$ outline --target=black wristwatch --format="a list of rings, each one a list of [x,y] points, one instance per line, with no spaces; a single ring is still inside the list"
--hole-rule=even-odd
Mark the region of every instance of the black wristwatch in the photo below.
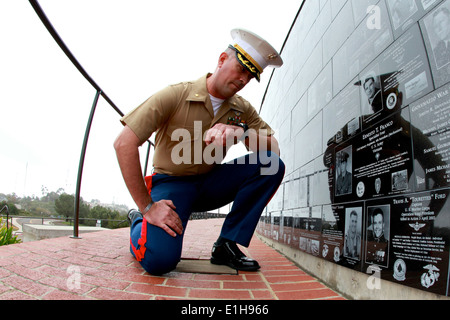
[[[235,125],[240,127],[243,128],[244,132],[243,134],[238,141],[244,141],[248,136],[249,135],[245,133],[249,130],[247,129],[249,129],[247,124],[245,123],[239,123],[241,122],[235,124]]]
[[[244,133],[248,131],[249,128],[247,124],[245,123],[236,123],[236,126],[238,126],[242,128],[243,128],[244,132]]]

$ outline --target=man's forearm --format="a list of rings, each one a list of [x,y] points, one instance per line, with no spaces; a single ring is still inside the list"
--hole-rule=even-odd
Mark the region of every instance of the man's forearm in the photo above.
[[[146,187],[146,186],[142,172],[139,155],[139,147],[136,141],[130,132],[128,128],[125,128],[121,135],[115,140],[114,146],[121,171],[126,185],[133,199],[141,212],[142,212],[151,201],[151,198]]]
[[[275,153],[280,157],[280,152],[279,145],[276,139],[272,136],[258,135],[256,131],[250,130],[245,133],[249,136],[244,140],[246,146],[252,151],[271,151]]]

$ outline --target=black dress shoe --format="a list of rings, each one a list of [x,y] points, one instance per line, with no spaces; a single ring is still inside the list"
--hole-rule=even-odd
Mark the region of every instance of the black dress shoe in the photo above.
[[[245,256],[239,249],[235,242],[227,241],[222,244],[215,243],[212,249],[212,255],[210,261],[212,264],[221,265],[226,265],[234,269],[244,271],[256,271],[261,268],[258,262]]]

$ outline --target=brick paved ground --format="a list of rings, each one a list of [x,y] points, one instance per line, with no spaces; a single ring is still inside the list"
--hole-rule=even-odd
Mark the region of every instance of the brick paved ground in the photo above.
[[[203,299],[287,300],[314,299],[343,299],[340,295],[307,274],[283,256],[266,245],[255,236],[248,251],[243,249],[251,257],[258,260],[263,267],[257,272],[240,272],[236,275],[222,275],[173,272],[161,277],[152,276],[146,273],[132,257],[129,252],[128,228],[114,230],[110,230],[81,235],[83,239],[72,239],[68,237],[57,238],[0,247],[0,300],[76,300],[83,299],[120,300]],[[223,220],[219,219],[191,221],[186,231],[183,254],[183,258],[198,259],[209,259],[211,246],[217,237]]]

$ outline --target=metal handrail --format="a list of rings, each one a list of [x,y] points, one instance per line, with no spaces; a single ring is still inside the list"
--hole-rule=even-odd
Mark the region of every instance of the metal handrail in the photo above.
[[[1,208],[0,213],[4,211],[6,207],[7,219],[7,229],[9,229],[9,209],[8,205],[4,205],[2,209]]]
[[[306,0],[304,0],[300,6],[299,10],[297,12],[293,22],[283,43],[279,53],[280,55],[282,54],[286,44],[296,23],[303,8],[306,2]],[[273,69],[271,74],[262,99],[259,111],[259,113],[261,113],[268,91],[270,85],[272,81],[273,76],[275,72],[275,69]]]
[[[81,192],[81,183],[84,164],[85,157],[90,130],[92,125],[93,119],[101,91],[97,91],[94,100],[91,110],[86,129],[81,153],[78,172],[75,199],[75,213],[74,226],[77,226],[76,231],[74,227],[74,231],[73,238],[79,238],[78,232],[79,220],[79,215]]]
[[[89,83],[95,88],[97,92],[100,91],[102,96],[113,108],[116,112],[122,116],[125,116],[122,112],[113,102],[100,87],[93,79],[85,70],[72,53],[66,45],[53,26],[40,5],[37,0],[29,0],[30,3],[39,17],[42,22],[52,36],[55,41],[73,64]]]
[[[84,77],[96,90],[96,94],[89,118],[85,134],[83,146],[81,152],[77,181],[77,186],[75,199],[74,226],[74,233],[72,238],[79,238],[78,234],[80,194],[82,174],[83,172],[84,161],[90,130],[99,96],[102,96],[115,111],[122,117],[124,114],[113,102],[93,79],[85,70],[66,45],[57,32],[44,12],[37,0],[28,0],[44,25],[55,41],[73,64]],[[148,139],[148,149],[143,174],[145,176],[147,171],[148,161],[151,147],[155,145]]]
[[[24,219],[41,220],[41,225],[44,225],[44,221],[46,220],[59,221],[63,221],[70,222],[70,225],[72,225],[72,221],[75,221],[75,218],[59,217],[37,216],[12,215],[8,218],[15,219]],[[127,219],[123,220],[124,219],[109,219],[89,218],[81,218],[78,220],[87,221],[98,221],[98,220],[116,223],[116,227],[118,227],[125,222],[127,222]],[[31,224],[38,225],[38,223],[28,223]],[[0,219],[2,216],[4,215],[0,215]]]

